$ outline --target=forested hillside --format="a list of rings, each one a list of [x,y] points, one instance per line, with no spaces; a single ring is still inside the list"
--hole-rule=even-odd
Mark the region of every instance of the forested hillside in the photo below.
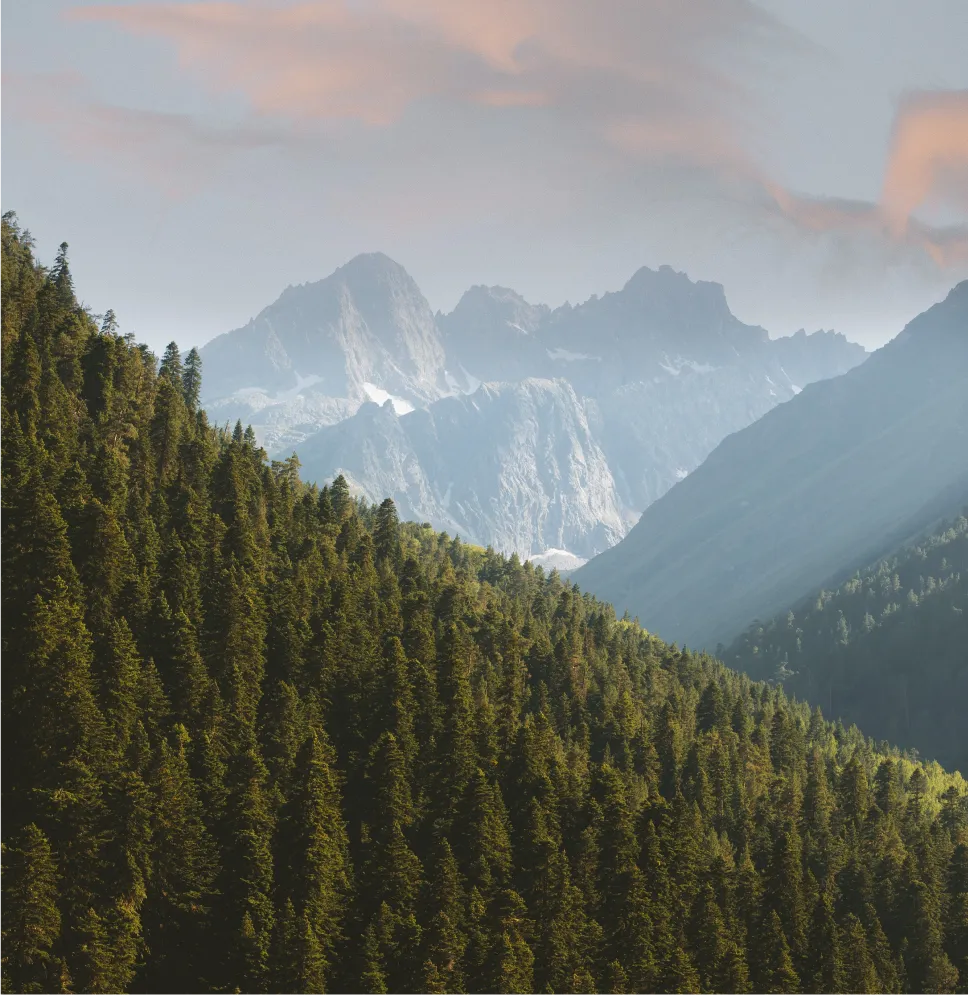
[[[968,771],[968,736],[965,717],[968,713],[968,519],[962,515],[922,541],[854,576],[835,591],[822,590],[797,607],[764,623],[755,623],[722,656],[728,664],[759,679],[781,680],[791,693],[822,706],[826,713],[860,725],[868,734],[896,742],[957,769]]]
[[[161,362],[118,333],[110,313],[98,327],[75,299],[64,246],[49,272],[35,267],[28,238],[8,215],[3,226],[3,988],[12,992],[301,992],[964,991],[968,982],[968,813],[963,779],[874,746],[861,735],[710,659],[671,648],[560,579],[416,525],[398,523],[392,502],[368,508],[352,500],[342,479],[321,490],[300,484],[295,461],[268,463],[249,432],[216,430],[197,407],[199,363],[170,346]]]

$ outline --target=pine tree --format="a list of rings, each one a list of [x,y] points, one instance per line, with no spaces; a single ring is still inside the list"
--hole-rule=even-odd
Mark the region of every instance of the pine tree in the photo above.
[[[809,986],[813,991],[836,992],[841,990],[844,983],[843,965],[837,928],[834,918],[833,904],[828,894],[822,892],[816,901],[809,933],[806,963],[813,969]]]
[[[182,376],[182,384],[184,401],[187,408],[190,412],[195,412],[198,408],[200,396],[202,379],[202,361],[197,348],[193,347],[187,355]]]
[[[534,957],[526,938],[531,926],[527,920],[527,911],[521,898],[514,891],[506,890],[495,899],[494,912],[496,920],[493,932],[494,940],[486,971],[488,979],[487,990],[499,993],[529,993],[533,991],[533,971]]]
[[[427,925],[424,931],[425,967],[427,980],[439,985],[445,991],[463,991],[463,954],[467,944],[463,898],[458,869],[449,842],[442,836],[436,842],[429,866],[431,876],[425,888],[423,918]]]
[[[159,376],[168,379],[172,385],[180,390],[183,388],[184,370],[180,351],[176,342],[172,341],[166,347],[159,369]]]
[[[863,925],[859,919],[852,914],[848,914],[843,927],[844,971],[843,983],[847,992],[865,993],[892,990],[888,988],[882,988],[871,958]]]
[[[21,760],[13,784],[23,785],[26,793],[13,794],[15,808],[37,813],[56,803],[57,793],[68,788],[74,776],[86,777],[86,771],[103,770],[106,729],[96,702],[91,671],[91,640],[78,605],[71,599],[67,585],[57,577],[49,601],[37,596],[21,646],[24,684],[14,686],[4,702],[9,709],[7,721]]]
[[[352,504],[348,483],[341,473],[332,481],[329,494],[335,520],[338,523],[342,522],[350,515]]]
[[[373,535],[375,550],[378,562],[385,562],[394,567],[398,564],[400,556],[400,537],[399,520],[394,502],[390,498],[386,498],[378,508],[376,518]]]
[[[61,929],[61,916],[58,906],[58,873],[49,841],[36,825],[30,823],[3,855],[3,985],[8,990],[27,992],[55,991],[59,965],[53,954]]]
[[[756,942],[757,951],[754,969],[755,990],[767,993],[788,993],[800,991],[800,980],[794,968],[789,945],[777,913],[774,909],[767,914]]]
[[[282,851],[287,866],[282,880],[299,914],[311,930],[314,944],[313,958],[314,970],[323,978],[327,977],[336,944],[341,935],[344,902],[350,886],[350,872],[346,831],[340,809],[340,795],[332,770],[332,753],[321,733],[313,732],[300,752],[295,765],[300,777],[280,833],[285,841]]]
[[[151,957],[145,965],[141,983],[154,990],[177,991],[186,990],[208,975],[206,943],[211,941],[213,924],[211,920],[218,869],[218,858],[215,842],[207,829],[197,787],[191,775],[187,755],[189,736],[184,726],[176,724],[172,743],[162,740],[158,759],[150,778],[155,797],[153,835],[154,848],[153,869],[143,913],[146,941]]]
[[[383,969],[382,958],[375,928],[372,923],[365,931],[362,947],[362,968],[360,974],[360,990],[375,995],[386,995],[388,990]]]
[[[443,711],[443,719],[438,751],[438,770],[434,782],[438,811],[444,813],[462,796],[474,774],[471,695],[466,672],[466,649],[457,627],[452,625],[446,630],[439,657],[439,674],[437,685]]]
[[[508,820],[499,786],[490,782],[482,770],[478,769],[466,791],[462,806],[462,832],[459,846],[455,850],[464,873],[469,883],[478,889],[483,896],[488,897],[508,883],[512,866],[512,859]]]
[[[225,954],[224,983],[251,991],[263,991],[268,981],[270,943],[274,926],[274,910],[271,897],[274,873],[271,845],[274,822],[265,791],[267,771],[255,747],[233,759],[229,773],[231,785],[224,834],[222,875],[218,883],[221,898],[218,916],[224,935],[221,944]]]

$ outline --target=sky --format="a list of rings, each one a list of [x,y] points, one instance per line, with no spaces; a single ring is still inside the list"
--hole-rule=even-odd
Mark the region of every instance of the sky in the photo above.
[[[46,261],[66,239],[78,291],[96,314],[114,308],[123,328],[160,350],[172,338],[185,348],[243,324],[292,284],[320,279],[359,252],[384,251],[406,267],[435,309],[450,310],[473,284],[500,284],[551,306],[619,289],[639,266],[667,265],[724,286],[733,313],[777,335],[830,327],[874,348],[968,275],[968,9],[965,0],[414,0],[207,0],[107,3],[33,0],[2,7],[2,205],[30,229]]]

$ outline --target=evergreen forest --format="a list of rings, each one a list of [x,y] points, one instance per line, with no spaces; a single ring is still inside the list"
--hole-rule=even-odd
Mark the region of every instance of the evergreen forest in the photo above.
[[[94,318],[76,299],[65,244],[49,269],[36,263],[29,234],[8,214],[2,230],[3,989],[19,992],[968,992],[968,802],[962,777],[871,740],[770,685],[733,672],[715,659],[669,646],[555,574],[398,519],[391,500],[372,507],[354,499],[342,477],[322,488],[300,482],[297,460],[269,461],[250,430],[210,424],[198,404],[201,363],[172,343],[160,360],[119,330],[113,313]]]
[[[964,724],[968,709],[968,518],[963,514],[952,522],[942,523],[932,534],[850,578],[835,590],[822,590],[799,606],[765,624],[755,623],[721,655],[727,664],[760,679],[781,681],[789,692],[821,705],[828,714],[860,725],[868,734],[915,749],[953,769],[968,771],[968,735]]]

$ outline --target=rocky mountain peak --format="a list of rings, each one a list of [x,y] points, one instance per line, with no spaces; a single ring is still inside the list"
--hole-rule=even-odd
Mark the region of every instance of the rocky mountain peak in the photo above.
[[[496,286],[475,285],[463,294],[453,312],[443,317],[443,325],[449,329],[458,328],[465,331],[485,323],[489,329],[496,323],[502,322],[521,335],[535,332],[551,312],[547,305],[532,305],[512,289]]]
[[[206,367],[206,400],[212,410],[239,402],[262,409],[290,406],[301,422],[325,423],[349,413],[365,400],[395,398],[401,411],[445,394],[444,352],[433,313],[417,284],[402,266],[381,252],[356,256],[323,280],[291,287],[244,327],[216,338],[201,350]]]
[[[320,283],[330,282],[344,285],[356,294],[372,295],[381,291],[391,296],[412,297],[426,303],[422,293],[416,283],[404,267],[382,252],[358,254]]]
[[[725,311],[729,311],[724,290],[721,284],[707,281],[694,281],[684,272],[678,271],[667,265],[662,265],[656,271],[643,265],[627,281],[621,292],[630,297],[634,297],[640,300],[668,300],[674,298],[681,301],[688,298],[700,299]]]
[[[468,389],[474,380],[493,380],[516,379],[547,364],[543,346],[536,340],[552,312],[546,305],[532,305],[516,292],[505,287],[476,285],[465,292],[452,312],[437,318],[447,357],[448,372],[463,389]]]
[[[412,298],[425,302],[417,284],[403,266],[382,252],[358,254],[326,277],[286,288],[274,304],[263,310],[259,317],[269,311],[284,308],[299,308],[308,305],[318,306],[322,302],[348,294],[355,300],[387,305],[394,298]]]
[[[685,274],[663,265],[657,271],[644,267],[638,270],[621,290],[593,298],[574,308],[556,310],[549,325],[548,336],[556,348],[580,355],[593,343],[596,355],[612,362],[624,374],[631,369],[638,369],[646,376],[657,362],[693,362],[705,365],[733,364],[738,357],[758,350],[769,340],[765,329],[744,324],[730,312],[721,284],[694,282]]]

